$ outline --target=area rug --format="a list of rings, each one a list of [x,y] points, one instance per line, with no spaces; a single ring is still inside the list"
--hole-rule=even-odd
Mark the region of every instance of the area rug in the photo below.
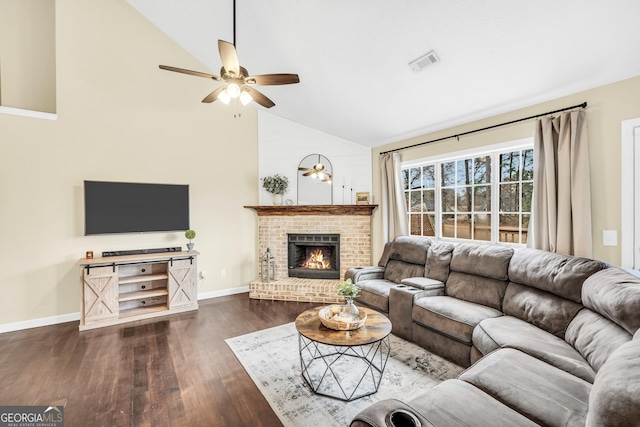
[[[464,369],[429,352],[414,344],[391,335],[391,352],[377,393],[349,402],[339,400],[314,394],[302,378],[298,347],[298,335],[293,322],[284,325],[225,340],[285,427],[307,426],[340,427],[348,426],[353,417],[363,409],[378,401],[390,398],[409,400],[444,380],[457,376]]]

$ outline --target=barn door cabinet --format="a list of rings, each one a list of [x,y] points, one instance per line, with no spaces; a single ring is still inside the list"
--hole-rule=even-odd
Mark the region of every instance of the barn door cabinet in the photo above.
[[[81,309],[80,330],[84,330],[161,316],[198,309],[197,296],[197,251],[137,255],[118,256],[79,260],[77,264],[81,267]]]

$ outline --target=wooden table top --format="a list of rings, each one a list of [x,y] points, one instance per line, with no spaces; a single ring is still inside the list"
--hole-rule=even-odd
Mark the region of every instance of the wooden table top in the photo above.
[[[367,318],[364,325],[360,328],[349,331],[340,331],[327,328],[322,324],[318,315],[323,306],[321,306],[304,311],[296,318],[295,325],[298,332],[305,337],[316,342],[330,345],[345,346],[356,346],[374,343],[383,339],[391,332],[392,325],[388,318],[374,310],[359,306],[358,309],[363,310],[367,313]]]

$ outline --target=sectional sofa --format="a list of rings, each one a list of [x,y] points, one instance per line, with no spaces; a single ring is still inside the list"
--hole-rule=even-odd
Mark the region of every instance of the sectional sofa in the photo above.
[[[387,314],[393,325],[393,333],[467,368],[457,379],[448,380],[429,390],[415,390],[414,397],[408,401],[386,400],[373,405],[354,417],[351,427],[420,425],[425,426],[522,426],[537,425],[560,426],[640,426],[640,279],[625,271],[596,260],[562,255],[524,248],[515,250],[501,245],[454,244],[413,236],[401,236],[386,245],[377,266],[350,268],[345,275],[362,288],[357,302]]]

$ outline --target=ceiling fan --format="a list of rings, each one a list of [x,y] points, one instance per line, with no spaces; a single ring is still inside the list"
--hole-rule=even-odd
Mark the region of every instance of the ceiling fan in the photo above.
[[[318,155],[318,162],[313,167],[309,168],[302,167],[298,167],[298,171],[303,171],[302,176],[310,176],[313,178],[317,178],[324,182],[331,182],[332,178],[331,173],[326,170],[324,165],[320,159],[321,155]]]
[[[235,44],[236,36],[236,1],[233,0],[233,44],[219,39],[218,48],[222,64],[220,76],[160,64],[161,69],[212,79],[226,84],[216,89],[203,99],[202,103],[209,103],[219,100],[227,105],[233,99],[239,98],[242,105],[248,105],[252,100],[266,108],[274,107],[275,103],[252,86],[257,85],[282,85],[299,83],[299,76],[295,74],[268,74],[251,76],[245,67],[240,66]]]

